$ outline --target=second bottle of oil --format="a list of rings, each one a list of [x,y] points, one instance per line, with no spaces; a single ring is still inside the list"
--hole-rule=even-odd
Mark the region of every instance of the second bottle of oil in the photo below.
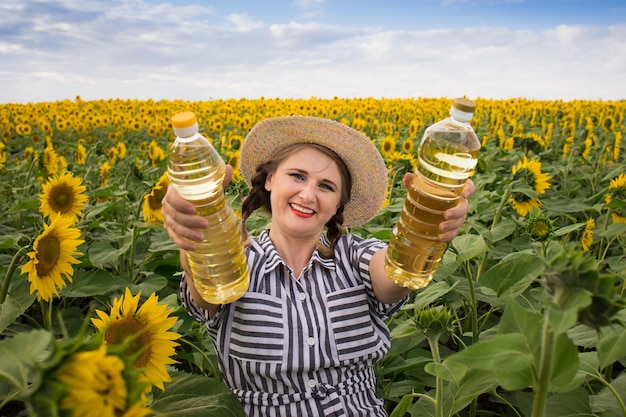
[[[385,261],[385,269],[388,275],[396,284],[413,289],[423,288],[430,282],[448,245],[439,239],[439,223],[444,220],[443,213],[458,204],[461,192],[468,177],[473,174],[480,150],[480,143],[470,123],[475,110],[475,102],[462,98],[457,98],[451,106],[450,117],[429,126],[425,131],[417,151],[418,155],[416,167],[399,220],[392,232]]]

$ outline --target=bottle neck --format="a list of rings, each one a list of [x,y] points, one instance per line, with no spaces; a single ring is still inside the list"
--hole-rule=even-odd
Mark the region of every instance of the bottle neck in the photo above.
[[[183,138],[191,137],[195,135],[198,131],[199,130],[197,122],[192,125],[184,128],[180,128],[174,127],[173,130],[176,136]]]
[[[450,116],[454,119],[460,122],[469,123],[473,117],[473,113],[468,112],[464,112],[454,107],[451,107],[450,112]]]

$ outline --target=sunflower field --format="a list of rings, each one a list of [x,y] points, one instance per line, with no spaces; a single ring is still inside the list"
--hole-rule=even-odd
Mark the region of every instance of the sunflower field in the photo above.
[[[174,138],[169,118],[180,111],[194,111],[201,129],[235,173],[225,192],[236,211],[247,188],[238,171],[239,149],[248,131],[259,121],[274,116],[297,114],[331,118],[363,132],[376,144],[389,167],[388,198],[378,216],[352,232],[388,240],[404,202],[403,174],[415,168],[415,153],[425,127],[448,116],[452,98],[387,99],[239,99],[206,101],[76,100],[0,105],[0,416],[243,416],[238,401],[221,382],[215,353],[207,333],[181,306],[178,289],[181,276],[178,251],[162,227],[160,204],[169,183],[165,174],[168,148]],[[522,99],[494,100],[478,98],[472,124],[482,143],[468,219],[460,235],[450,243],[431,285],[413,292],[409,303],[388,322],[393,341],[389,354],[376,366],[378,395],[384,399],[390,416],[533,416],[626,416],[626,173],[624,142],[626,101],[543,101]],[[247,226],[253,234],[267,226],[261,217],[248,219]]]

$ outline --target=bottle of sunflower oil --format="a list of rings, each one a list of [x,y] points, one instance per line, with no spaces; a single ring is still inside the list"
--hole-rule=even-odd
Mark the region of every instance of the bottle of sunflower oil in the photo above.
[[[225,173],[225,163],[206,137],[199,133],[196,118],[194,112],[182,112],[172,116],[172,125],[176,138],[169,150],[168,163],[168,176],[171,183],[182,197],[195,205],[197,214],[207,218],[209,226],[205,229],[203,242],[198,243],[197,250],[187,252],[188,258],[196,288],[205,300],[212,304],[225,304],[237,300],[247,291],[249,284],[249,272],[240,231],[241,224],[236,214],[226,201],[223,188],[223,181]]]
[[[448,245],[439,239],[439,225],[444,219],[443,215],[446,210],[457,205],[466,180],[473,174],[480,150],[480,142],[470,123],[475,109],[475,102],[462,98],[457,98],[451,106],[450,117],[429,126],[425,131],[417,151],[418,157],[413,179],[408,189],[407,196],[398,222],[392,231],[385,261],[385,269],[388,275],[396,284],[413,289],[423,288],[430,282]]]

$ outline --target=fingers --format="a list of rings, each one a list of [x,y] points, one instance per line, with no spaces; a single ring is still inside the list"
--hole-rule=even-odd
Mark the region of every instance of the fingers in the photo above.
[[[462,195],[463,198],[468,199],[472,196],[475,190],[475,186],[472,180],[468,179],[466,182],[461,195]]]
[[[230,182],[232,177],[233,172],[233,168],[231,165],[227,164],[225,167],[225,175],[223,181],[223,188],[226,188]]]
[[[458,234],[466,219],[469,208],[469,204],[468,200],[474,192],[475,188],[474,184],[471,180],[467,180],[462,192],[461,197],[458,204],[444,213],[444,217],[446,220],[439,225],[439,228],[442,233],[438,237],[443,241],[449,242],[454,239]]]
[[[414,174],[410,172],[407,172],[403,177],[403,183],[406,188],[408,188],[414,176]]]
[[[162,201],[162,213],[164,221],[163,226],[174,243],[182,249],[187,250],[192,250],[196,249],[196,242],[203,240],[204,234],[202,230],[208,226],[206,219],[200,216],[195,215],[195,206],[182,198],[173,187],[168,187],[167,193]]]

